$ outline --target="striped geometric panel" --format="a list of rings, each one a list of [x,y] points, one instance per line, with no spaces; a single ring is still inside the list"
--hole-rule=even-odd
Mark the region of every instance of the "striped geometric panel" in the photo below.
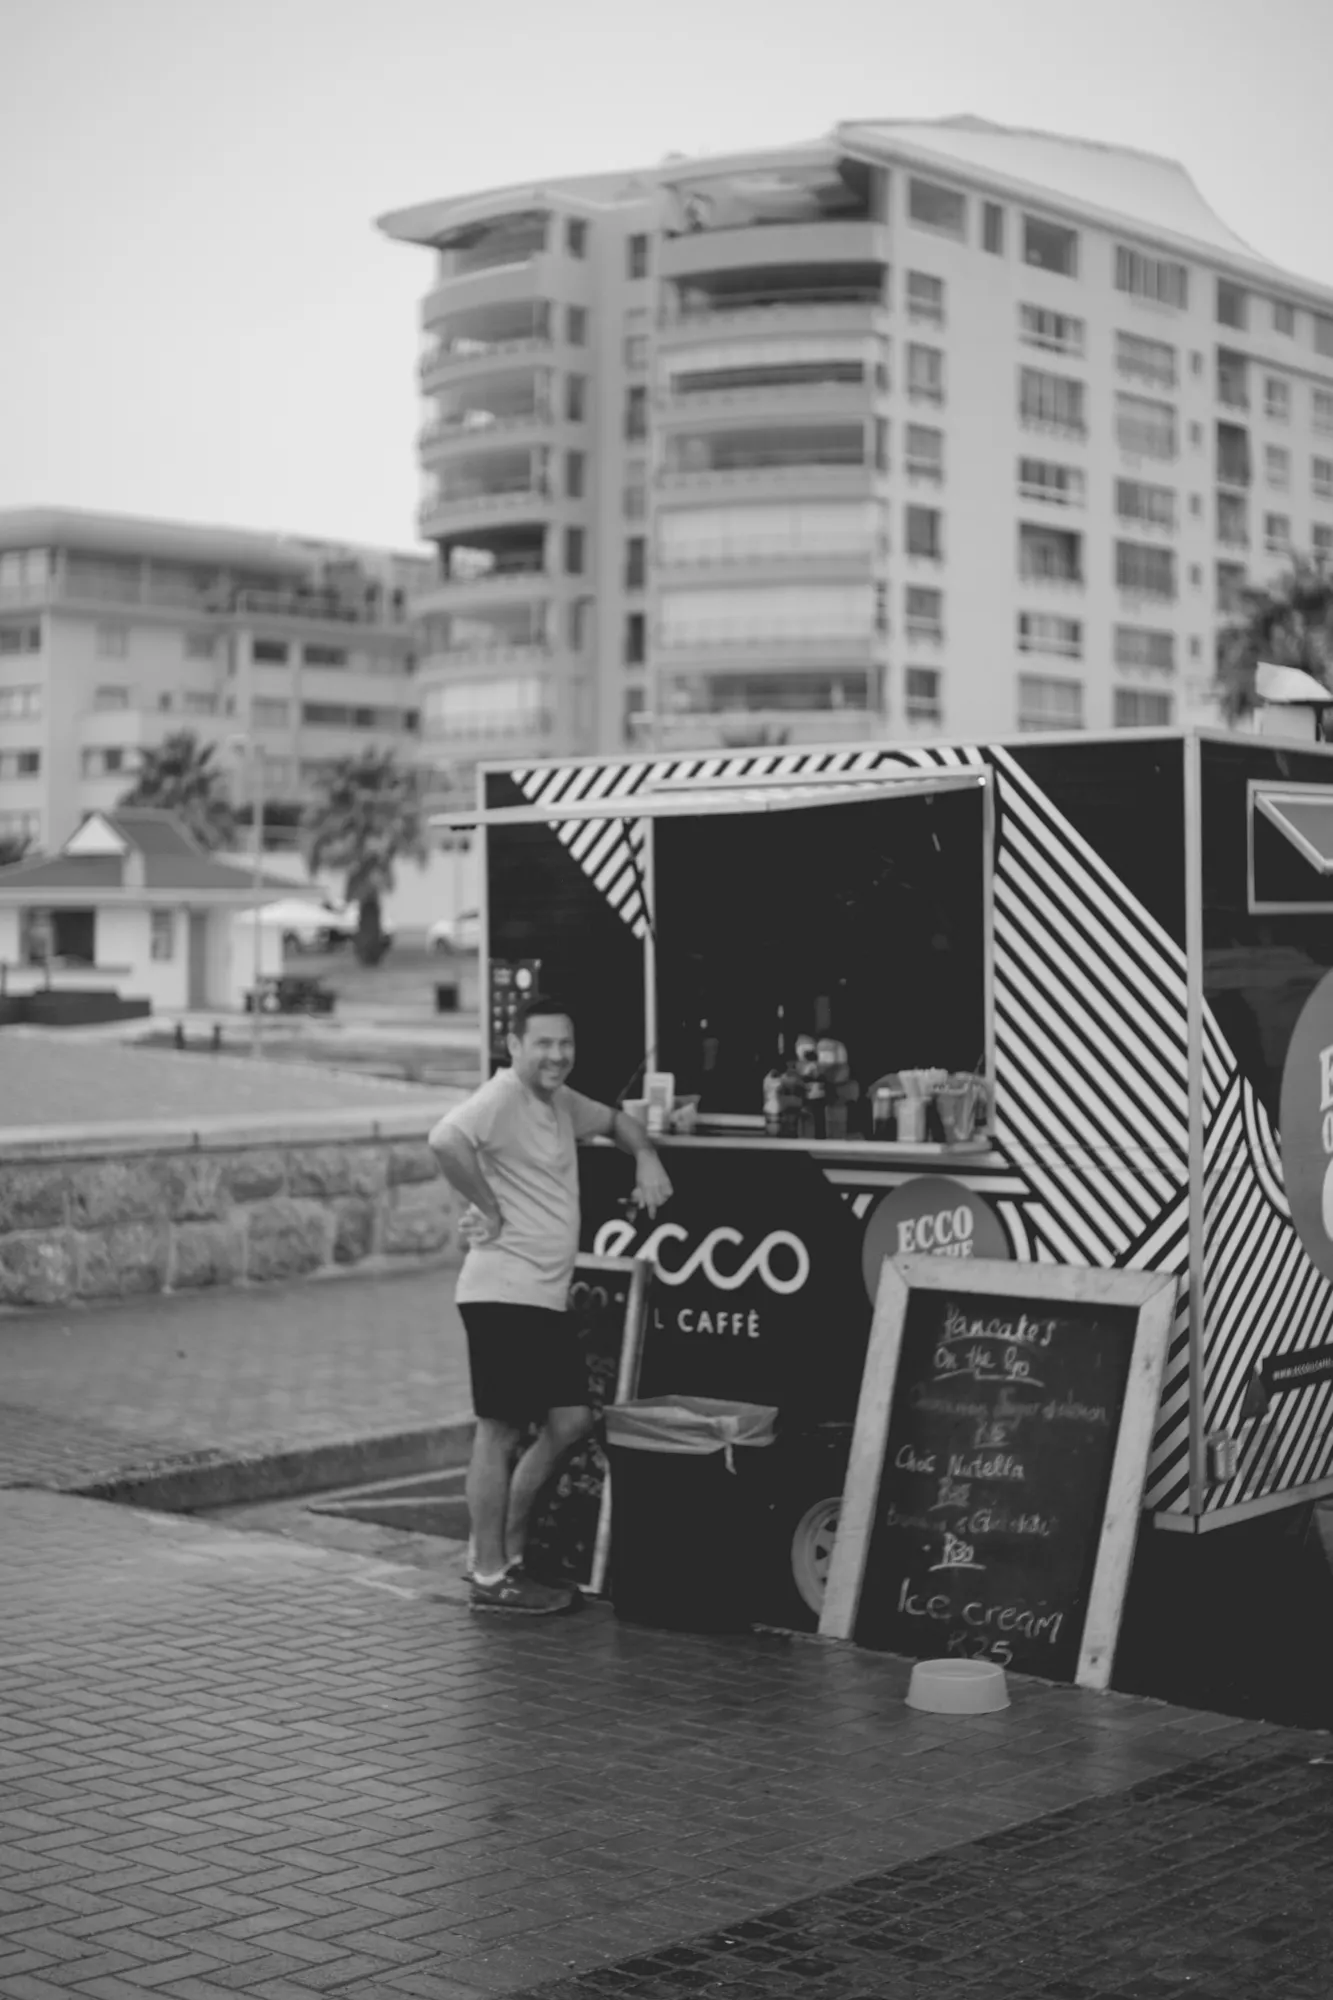
[[[1333,1474],[1333,1381],[1275,1398],[1264,1417],[1248,1422],[1241,1417],[1245,1391],[1253,1371],[1267,1357],[1325,1344],[1333,1338],[1333,1288],[1310,1261],[1294,1229],[1281,1180],[1280,1155],[1268,1114],[1231,1059],[1229,1079],[1207,1122],[1205,1142],[1204,1254],[1208,1320],[1203,1389],[1204,1432],[1227,1431],[1242,1437],[1241,1463],[1233,1481],[1206,1490],[1205,1512],[1319,1481]]]

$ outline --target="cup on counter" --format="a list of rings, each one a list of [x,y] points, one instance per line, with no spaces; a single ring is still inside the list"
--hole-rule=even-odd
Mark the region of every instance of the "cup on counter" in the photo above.
[[[908,1096],[895,1100],[894,1108],[897,1140],[901,1143],[921,1143],[925,1140],[928,1101],[925,1097]]]
[[[643,1126],[647,1126],[648,1103],[646,1098],[625,1099],[621,1107],[627,1115]]]

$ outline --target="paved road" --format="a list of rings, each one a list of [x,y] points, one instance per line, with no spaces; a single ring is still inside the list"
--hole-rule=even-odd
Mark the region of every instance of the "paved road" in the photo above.
[[[607,1997],[825,2000],[1095,2000],[1325,2000],[1333,1988],[1333,1787],[1327,1739],[1014,1679],[1008,1712],[960,1721],[906,1709],[904,1662],[820,1643],[668,1636],[623,1626],[602,1609],[538,1625],[477,1619],[420,1571],[306,1545],[44,1492],[0,1492],[0,1600],[5,1608],[4,1702],[0,1710],[0,1988],[5,2000],[222,2000],[238,1994],[260,2000],[459,2000],[536,1990],[555,2000]]]
[[[442,1101],[404,1083],[332,1071],[296,1062],[255,1063],[246,1055],[181,1054],[93,1038],[86,1039],[20,1027],[0,1031],[0,1130],[7,1132],[39,1127],[201,1120],[222,1116],[263,1118],[286,1113],[421,1105],[423,1129]]]

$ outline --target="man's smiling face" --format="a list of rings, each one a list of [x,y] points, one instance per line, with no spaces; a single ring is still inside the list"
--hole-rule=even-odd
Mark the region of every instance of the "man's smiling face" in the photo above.
[[[573,1022],[566,1014],[534,1015],[526,1024],[522,1036],[509,1036],[509,1047],[514,1070],[522,1082],[539,1096],[548,1097],[565,1081],[573,1066],[575,1051]]]

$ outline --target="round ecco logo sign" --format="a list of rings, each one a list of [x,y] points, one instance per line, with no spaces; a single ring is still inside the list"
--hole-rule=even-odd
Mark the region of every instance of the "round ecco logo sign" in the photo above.
[[[1295,1024],[1284,1065],[1280,1104],[1280,1136],[1284,1183],[1295,1226],[1310,1259],[1325,1276],[1333,1279],[1333,973],[1326,975],[1310,995]]]
[[[924,1175],[905,1182],[884,1196],[868,1217],[863,1243],[863,1272],[867,1291],[873,1303],[884,1258],[912,1254],[928,1254],[958,1258],[1010,1258],[1011,1250],[1000,1219],[982,1197],[952,1179]]]

